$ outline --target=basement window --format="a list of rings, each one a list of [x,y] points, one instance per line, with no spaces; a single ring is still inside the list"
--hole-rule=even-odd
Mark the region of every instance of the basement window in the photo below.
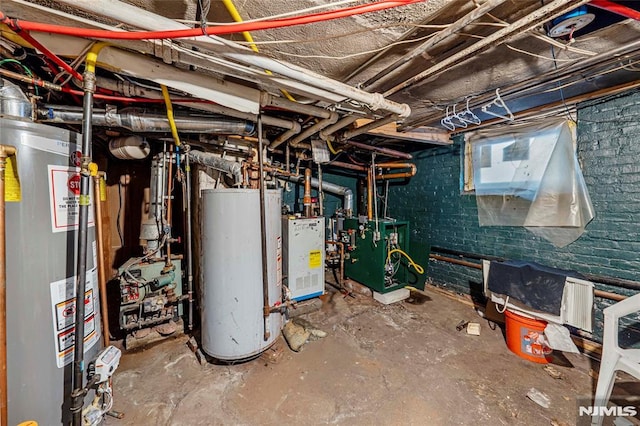
[[[479,226],[524,226],[535,234],[547,239],[557,246],[562,247],[572,242],[582,234],[584,227],[595,216],[575,152],[576,147],[575,124],[565,121],[556,121],[546,124],[522,125],[494,130],[482,130],[465,134],[464,177],[463,187],[465,193],[475,194],[478,208]]]

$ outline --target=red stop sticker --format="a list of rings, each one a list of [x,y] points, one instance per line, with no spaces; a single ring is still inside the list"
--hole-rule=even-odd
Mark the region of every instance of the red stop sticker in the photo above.
[[[80,174],[75,174],[69,178],[67,183],[69,191],[75,195],[80,195],[80,183],[81,179]]]

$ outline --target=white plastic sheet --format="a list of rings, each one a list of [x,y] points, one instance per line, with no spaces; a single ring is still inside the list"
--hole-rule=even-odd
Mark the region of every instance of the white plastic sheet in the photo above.
[[[575,152],[575,125],[567,121],[557,121],[542,125],[511,126],[507,129],[483,130],[466,134],[466,141],[471,144],[473,175],[480,226],[523,226],[535,234],[548,240],[558,247],[563,247],[578,239],[594,216],[593,208]]]

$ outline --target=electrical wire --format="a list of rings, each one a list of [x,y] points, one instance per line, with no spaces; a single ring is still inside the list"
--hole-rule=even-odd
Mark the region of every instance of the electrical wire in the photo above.
[[[421,28],[443,29],[448,27],[451,25],[425,25],[409,23],[402,23],[397,23],[378,26],[340,34],[322,37],[307,39],[285,39],[262,41],[254,41],[251,43],[258,45],[285,44],[291,44],[312,43],[336,39],[365,33],[369,33],[377,30],[391,28],[406,26]],[[249,42],[235,42],[242,45],[249,45]]]
[[[0,60],[0,66],[2,66],[8,63],[13,63],[19,65],[32,80],[34,80],[34,90],[37,97],[39,94],[38,86],[35,82],[36,77],[35,77],[30,69],[19,61],[14,59],[2,59],[4,60]]]
[[[284,52],[282,51],[275,51],[282,55],[295,57],[300,58],[328,59],[346,59],[359,56],[366,55],[379,52],[393,47],[398,45],[416,43],[433,37],[438,33],[434,33],[423,37],[415,39],[398,41],[375,49],[340,56],[318,55],[302,55]]]
[[[78,37],[129,40],[177,39],[198,36],[220,35],[236,33],[246,31],[255,31],[301,25],[326,21],[398,7],[419,2],[424,0],[382,0],[377,2],[339,9],[321,13],[305,15],[296,17],[248,23],[238,23],[222,26],[159,31],[145,31],[119,32],[110,30],[90,29],[41,23],[10,18],[0,11],[0,22],[5,24],[15,31],[30,31],[47,32]],[[69,72],[74,72],[68,65],[62,61]]]
[[[569,109],[566,103],[562,87],[558,84],[560,92],[562,102],[565,108],[565,114],[570,121],[577,124],[577,120],[572,117],[569,111]],[[551,53],[553,58],[555,59],[555,53],[554,48],[555,47],[551,46]],[[558,69],[557,64],[554,60],[554,67],[556,71]]]
[[[245,23],[260,22],[267,20],[272,20],[294,16],[310,12],[314,12],[320,10],[351,3],[358,3],[360,0],[345,0],[341,1],[335,2],[312,7],[284,13],[265,17],[257,18],[250,20],[244,20]],[[211,26],[215,26],[230,25],[230,22],[206,22],[207,25]],[[202,21],[187,20],[178,19],[177,22],[188,24],[198,24]]]
[[[555,63],[560,62],[576,62],[580,59],[561,59],[554,57],[550,58],[542,55],[540,55],[517,48],[506,43],[505,42],[505,46],[510,49],[517,52],[529,55],[530,56],[545,60],[552,61]],[[553,45],[551,48],[553,49]]]
[[[387,257],[387,262],[389,262],[390,258],[393,253],[399,253],[407,258],[408,261],[410,266],[413,266],[416,271],[420,274],[424,274],[424,269],[419,265],[413,261],[413,260],[407,253],[402,250],[398,248],[397,248],[388,252]]]

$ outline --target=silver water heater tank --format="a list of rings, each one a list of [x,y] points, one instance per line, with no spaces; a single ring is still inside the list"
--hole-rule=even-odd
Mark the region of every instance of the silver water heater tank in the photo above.
[[[201,301],[202,323],[202,347],[206,353],[220,360],[242,360],[261,353],[274,343],[280,334],[282,323],[281,313],[272,313],[268,320],[269,338],[264,340],[260,207],[259,191],[254,189],[214,189],[203,191],[202,262],[203,279]],[[282,283],[281,196],[280,190],[266,190],[266,232],[269,302],[271,307],[281,300]]]
[[[5,179],[6,186],[7,318],[7,338],[8,408],[9,424],[13,425],[32,419],[41,425],[68,424],[71,387],[75,306],[75,288],[79,177],[75,165],[79,158],[80,135],[66,130],[25,121],[0,118],[0,143],[17,147],[17,157],[8,166]],[[94,358],[101,346],[101,336],[96,265],[96,253],[93,212],[91,207],[88,250],[85,331],[85,365]],[[91,393],[85,401],[90,402]]]

